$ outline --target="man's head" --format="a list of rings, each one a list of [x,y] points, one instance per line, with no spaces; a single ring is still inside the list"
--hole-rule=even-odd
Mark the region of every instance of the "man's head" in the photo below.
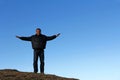
[[[41,29],[39,28],[36,29],[36,34],[39,35],[41,34]]]

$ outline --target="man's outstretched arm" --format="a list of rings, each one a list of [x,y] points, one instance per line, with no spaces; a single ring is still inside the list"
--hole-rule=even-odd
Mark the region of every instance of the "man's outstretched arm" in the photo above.
[[[31,41],[31,37],[24,37],[16,36],[16,38],[18,38],[22,40],[29,41]]]
[[[60,35],[60,33],[57,34],[52,36],[47,36],[47,40],[50,41],[48,40],[53,40],[54,39]]]

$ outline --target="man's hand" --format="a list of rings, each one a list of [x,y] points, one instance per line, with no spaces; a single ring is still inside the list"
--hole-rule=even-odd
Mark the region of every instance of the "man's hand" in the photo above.
[[[16,38],[21,38],[18,36],[16,36]]]
[[[55,37],[57,37],[61,34],[59,33],[55,35],[57,36]]]

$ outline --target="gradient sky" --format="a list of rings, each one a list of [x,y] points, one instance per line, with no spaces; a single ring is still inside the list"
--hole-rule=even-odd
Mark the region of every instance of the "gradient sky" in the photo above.
[[[45,72],[47,74],[55,74],[61,76],[78,78],[82,80],[120,80],[120,24],[120,0],[0,0],[0,69],[4,69],[6,68],[13,69],[17,69],[21,71],[25,71],[32,72],[33,70],[32,64],[33,60],[33,51],[31,47],[31,43],[29,42],[19,40],[15,38],[15,35],[24,36],[29,36],[35,34],[35,29],[38,27],[42,29],[42,33],[49,36],[60,32],[61,36],[52,41],[48,42],[47,47],[45,50],[45,63],[46,61]]]

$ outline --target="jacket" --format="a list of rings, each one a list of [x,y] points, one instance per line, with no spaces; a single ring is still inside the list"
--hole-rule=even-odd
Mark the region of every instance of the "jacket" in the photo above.
[[[56,38],[56,35],[51,36],[47,36],[42,34],[38,35],[34,34],[36,35],[33,35],[29,37],[19,37],[19,39],[27,41],[31,41],[32,45],[32,48],[35,49],[45,49],[46,47],[46,45],[47,41],[52,40]]]

